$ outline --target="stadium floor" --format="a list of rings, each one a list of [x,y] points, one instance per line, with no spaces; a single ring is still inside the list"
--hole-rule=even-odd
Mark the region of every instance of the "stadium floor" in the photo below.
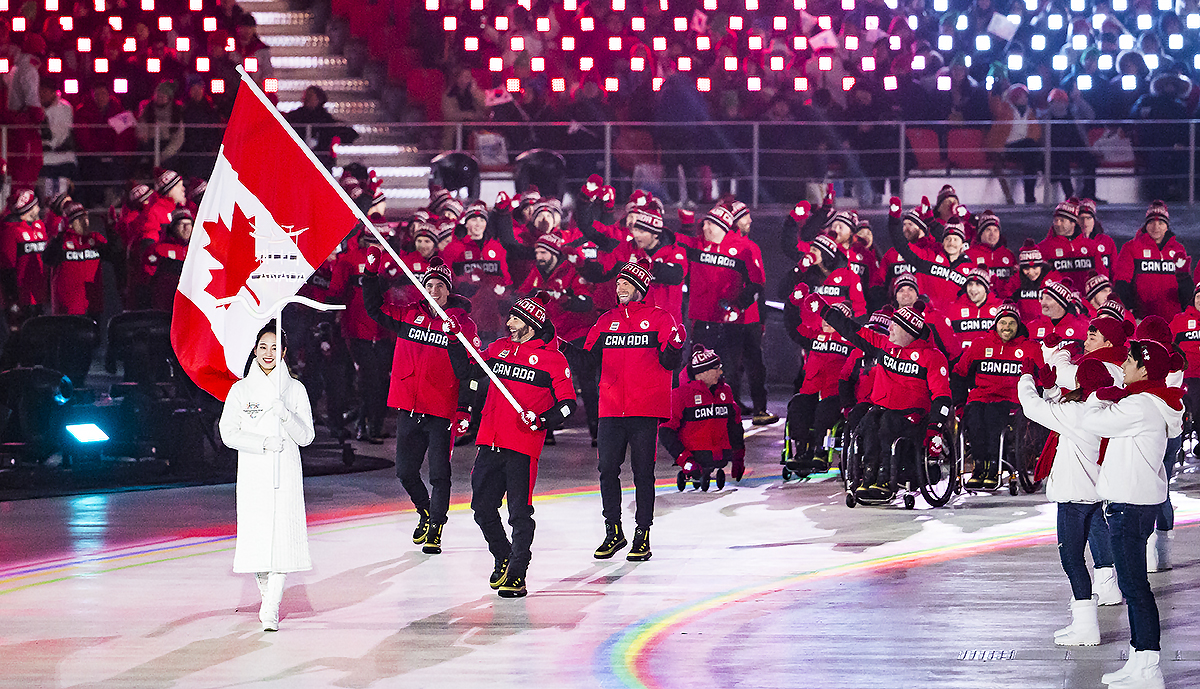
[[[651,561],[595,561],[590,553],[603,537],[593,449],[578,426],[561,433],[542,458],[535,517],[538,523],[527,599],[501,600],[485,584],[492,562],[467,505],[472,448],[455,450],[455,498],[441,556],[422,555],[409,537],[416,518],[391,470],[309,478],[306,487],[314,570],[289,576],[279,633],[260,632],[253,579],[232,573],[233,484],[0,502],[0,687],[612,687],[1098,687],[1100,675],[1121,665],[1129,639],[1124,607],[1101,608],[1102,646],[1066,649],[1052,645],[1052,631],[1068,623],[1069,587],[1057,560],[1052,506],[1040,495],[964,496],[944,508],[847,508],[836,476],[784,483],[779,474],[782,423],[749,432],[749,476],[719,492],[676,491],[674,466],[661,460]],[[1150,575],[1163,617],[1163,667],[1170,687],[1200,683],[1200,534],[1195,465],[1188,465],[1173,485],[1177,516],[1173,571]],[[387,455],[388,445],[360,449]]]

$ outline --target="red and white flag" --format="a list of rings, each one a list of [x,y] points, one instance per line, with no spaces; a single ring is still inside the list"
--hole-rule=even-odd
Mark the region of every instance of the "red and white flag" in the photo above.
[[[293,296],[359,221],[348,198],[244,73],[218,158],[197,215],[174,304],[171,337],[173,347],[185,371],[202,388],[223,402],[232,384],[240,378],[258,331],[274,314],[272,307]],[[218,305],[218,299],[240,297],[263,316],[257,316],[242,304]]]

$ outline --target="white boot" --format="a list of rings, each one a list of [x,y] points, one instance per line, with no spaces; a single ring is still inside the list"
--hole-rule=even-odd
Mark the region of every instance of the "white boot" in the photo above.
[[[1069,626],[1056,632],[1054,640],[1056,645],[1065,646],[1091,646],[1098,645],[1100,641],[1100,633],[1098,622],[1096,597],[1085,600],[1073,600],[1071,604],[1072,622]]]
[[[1147,555],[1148,565],[1147,572],[1160,572],[1172,569],[1170,562],[1170,538],[1173,531],[1167,530],[1156,530],[1148,543],[1148,551]],[[1153,544],[1153,551],[1155,568],[1151,568],[1151,557],[1150,544]]]
[[[1094,579],[1092,589],[1098,600],[1098,605],[1102,606],[1119,605],[1124,601],[1118,585],[1114,567],[1109,567],[1097,568],[1093,570]]]
[[[1122,680],[1130,676],[1137,661],[1137,653],[1132,645],[1129,645],[1127,661],[1119,670],[1104,674],[1101,679],[1103,684],[1108,685]]]
[[[286,573],[271,572],[268,576],[267,588],[260,611],[260,618],[264,631],[277,631],[279,624],[279,610],[283,592]]]
[[[1146,551],[1147,572],[1151,573],[1159,571],[1158,553],[1157,544],[1159,532],[1157,530],[1149,536],[1147,543]]]
[[[268,579],[268,572],[255,573],[256,582],[260,593],[260,602],[265,600],[267,591]]]
[[[1110,689],[1165,689],[1165,681],[1159,663],[1160,655],[1159,651],[1138,651],[1133,654],[1134,664],[1129,675],[1110,684]]]

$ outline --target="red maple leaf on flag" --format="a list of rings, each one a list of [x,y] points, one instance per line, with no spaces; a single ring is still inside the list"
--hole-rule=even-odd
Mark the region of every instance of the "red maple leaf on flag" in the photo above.
[[[222,264],[221,268],[211,270],[211,280],[204,290],[217,299],[234,297],[244,285],[258,304],[258,298],[248,284],[248,278],[262,263],[255,253],[255,247],[253,218],[247,218],[235,202],[231,227],[227,227],[220,216],[214,221],[204,221],[203,226],[210,239],[206,247],[209,254]]]

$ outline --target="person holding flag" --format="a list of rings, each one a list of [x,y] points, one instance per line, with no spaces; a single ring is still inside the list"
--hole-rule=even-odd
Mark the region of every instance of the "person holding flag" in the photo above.
[[[454,280],[450,270],[439,257],[433,257],[422,279],[423,286],[447,315],[443,320],[423,298],[400,307],[385,303],[385,286],[377,271],[386,258],[383,250],[377,244],[368,250],[362,284],[362,295],[366,313],[380,326],[396,334],[396,341],[391,372],[388,406],[398,409],[397,422],[396,467],[397,475],[421,517],[412,537],[425,554],[440,554],[442,533],[450,503],[452,433],[455,423],[464,424],[471,418],[468,411],[458,405],[463,387],[470,384],[471,358],[453,333],[464,332],[477,349],[481,347],[473,321],[468,316],[472,305],[465,297],[451,293]],[[420,475],[420,469],[428,454],[432,498]]]

